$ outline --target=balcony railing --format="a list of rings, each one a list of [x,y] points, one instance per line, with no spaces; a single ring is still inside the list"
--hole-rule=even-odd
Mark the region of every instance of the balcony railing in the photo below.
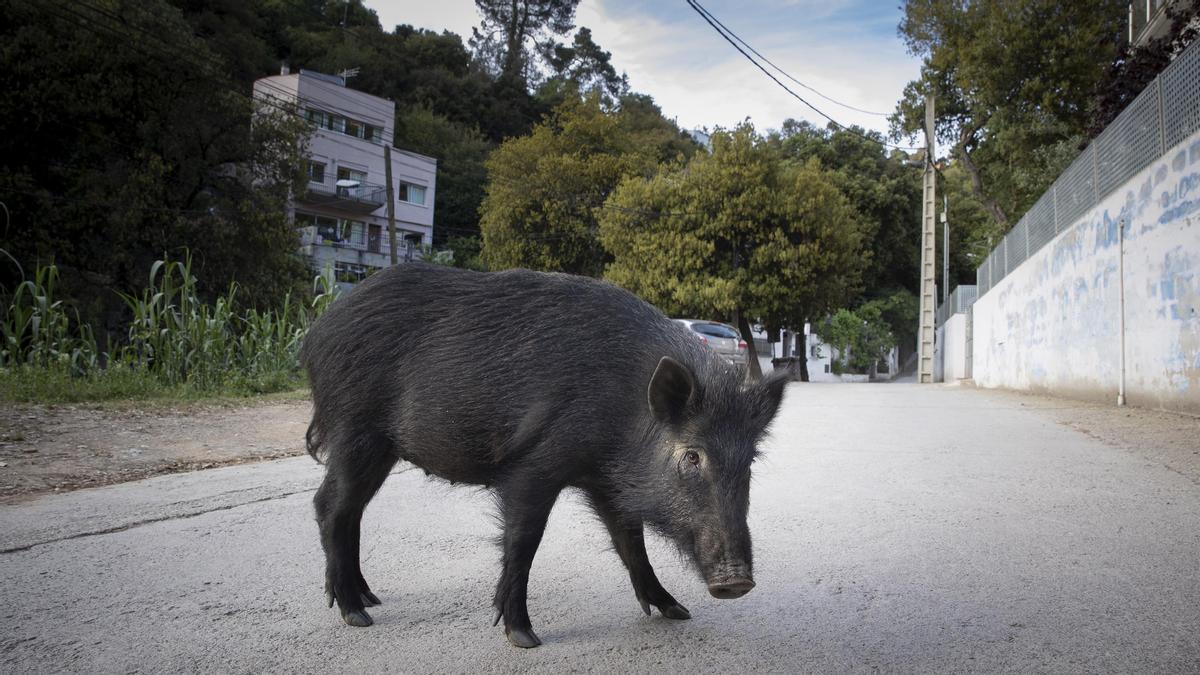
[[[320,183],[309,183],[306,190],[300,197],[300,202],[359,213],[370,213],[386,205],[386,190],[384,186],[362,183],[356,186],[331,186]]]
[[[346,249],[362,253],[375,254],[390,257],[390,249],[387,234],[383,232],[379,242],[365,241],[360,241],[355,236],[343,239],[335,239],[322,236],[312,227],[300,228],[300,242],[302,247],[324,246],[336,249]],[[398,236],[397,245],[397,256],[402,259],[411,259],[417,251],[406,239]]]

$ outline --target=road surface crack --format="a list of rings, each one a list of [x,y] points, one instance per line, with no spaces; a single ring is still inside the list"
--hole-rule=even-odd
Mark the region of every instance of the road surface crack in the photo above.
[[[198,511],[149,518],[106,528],[77,533],[61,537],[31,543],[26,545],[0,549],[0,555],[22,552],[41,546],[78,539],[105,535],[124,531],[155,523],[192,518],[210,513],[230,510],[241,507],[285,498],[300,494],[315,492],[317,488],[313,487],[268,496],[256,499],[214,507]]]

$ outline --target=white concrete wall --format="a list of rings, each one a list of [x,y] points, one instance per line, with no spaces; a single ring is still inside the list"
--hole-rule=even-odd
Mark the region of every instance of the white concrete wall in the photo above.
[[[1126,338],[1126,391],[1129,404],[1200,412],[1200,136],[1198,132],[1126,183],[982,296],[974,305],[973,368],[975,382],[986,387],[1003,387],[1115,401],[1120,377],[1120,344],[1118,223],[1125,221],[1124,279]]]
[[[935,327],[935,337],[933,355],[933,382],[944,382],[944,355],[945,333],[945,325]]]
[[[952,315],[943,325],[939,336],[943,341],[940,346],[942,377],[942,381],[951,382],[967,378],[967,356],[966,352],[967,322],[967,315],[962,313]]]

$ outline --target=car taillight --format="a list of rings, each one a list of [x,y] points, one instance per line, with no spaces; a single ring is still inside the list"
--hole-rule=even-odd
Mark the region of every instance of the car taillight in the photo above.
[[[707,344],[708,342],[707,338],[705,336],[697,334],[698,339],[703,343]]]
[[[739,350],[742,350],[747,349],[747,343],[743,340],[739,340],[738,347]]]

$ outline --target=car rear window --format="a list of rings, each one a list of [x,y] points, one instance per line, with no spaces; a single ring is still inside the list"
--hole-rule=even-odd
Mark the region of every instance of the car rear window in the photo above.
[[[708,324],[699,323],[691,325],[693,330],[704,335],[720,338],[731,339],[739,339],[740,337],[738,333],[730,327],[723,325],[710,323]]]

